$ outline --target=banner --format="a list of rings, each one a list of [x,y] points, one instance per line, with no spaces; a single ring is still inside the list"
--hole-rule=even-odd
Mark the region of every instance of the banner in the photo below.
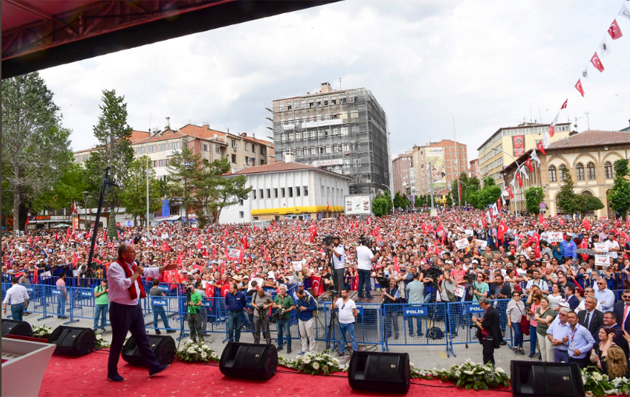
[[[345,206],[344,210],[346,215],[367,215],[371,214],[371,204],[369,195],[349,195],[344,197]]]
[[[433,186],[434,190],[443,189],[447,187],[446,180],[446,172],[444,152],[444,147],[427,147],[425,150],[425,154],[426,162],[431,164],[431,171],[432,173],[431,177],[433,181]]]
[[[608,252],[608,248],[606,245],[606,243],[594,243],[594,251],[601,253],[606,253]]]
[[[513,156],[517,158],[521,156],[525,153],[525,148],[524,135],[517,135],[513,136]]]
[[[609,256],[605,255],[595,255],[595,266],[600,266],[607,267],[610,265],[610,261]]]
[[[563,233],[561,232],[548,232],[547,235],[547,239],[549,243],[560,243],[564,240],[563,237]]]
[[[240,256],[240,249],[232,248],[231,248],[228,253],[230,259],[238,259]]]
[[[475,240],[476,245],[478,248],[483,250],[485,249],[487,245],[487,241],[478,239]]]
[[[463,249],[467,248],[469,243],[467,238],[462,238],[464,239],[456,240],[455,243],[457,249]]]

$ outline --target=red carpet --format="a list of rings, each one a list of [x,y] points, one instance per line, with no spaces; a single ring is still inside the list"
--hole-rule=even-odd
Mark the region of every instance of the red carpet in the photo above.
[[[124,382],[116,383],[106,380],[107,352],[96,352],[80,358],[53,356],[44,375],[39,397],[78,396],[148,396],[205,396],[203,395],[262,397],[271,396],[286,397],[364,395],[380,395],[376,393],[355,392],[351,389],[345,374],[337,376],[310,376],[278,367],[278,373],[270,381],[264,382],[227,378],[220,373],[218,365],[191,364],[175,361],[164,373],[149,379],[147,369],[128,365],[121,359],[119,363],[119,373],[126,378]],[[441,396],[478,396],[491,394],[495,396],[511,396],[511,392],[479,392],[457,389],[451,384],[438,381],[412,380],[412,385],[408,395],[419,396],[435,396],[438,392]]]

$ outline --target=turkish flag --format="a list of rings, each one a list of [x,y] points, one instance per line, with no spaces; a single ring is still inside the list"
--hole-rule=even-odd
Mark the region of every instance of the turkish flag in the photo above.
[[[522,178],[520,172],[517,171],[516,175],[515,176],[515,177],[517,180],[519,184],[519,187],[522,187],[523,185]]]
[[[501,210],[501,198],[498,198],[497,201],[497,207],[500,212]]]
[[[505,224],[503,219],[502,219],[499,225],[497,235],[498,239],[502,241],[504,238],[504,236],[508,229],[506,224]]]
[[[541,212],[539,212],[539,222],[542,226],[546,228],[547,226],[547,225],[546,221]]]
[[[510,186],[508,186],[507,185],[506,190],[509,194],[510,199],[514,199],[514,195]]]
[[[584,249],[588,249],[588,245],[587,238],[584,238],[580,244],[580,248]],[[582,256],[583,261],[588,261],[589,255],[585,254],[580,255]]]
[[[200,236],[196,245],[196,249],[199,250],[200,250],[202,245],[201,241],[201,237]]]
[[[243,248],[246,249],[248,248],[248,242],[246,234],[242,236],[241,241],[243,245]]]
[[[579,79],[576,84],[575,87],[581,95],[583,98],[584,96],[584,91],[582,85],[581,80]]]
[[[555,135],[555,128],[553,124],[550,124],[549,129],[549,136],[552,137]]]
[[[615,40],[621,38],[623,35],[617,22],[616,18],[611,25],[608,30],[608,32],[612,39]]]
[[[163,244],[162,248],[164,252],[169,252],[171,250],[166,241]]]
[[[557,217],[558,222],[561,226],[565,226],[565,224],[562,218],[558,216]]]
[[[590,61],[595,68],[599,71],[602,72],[604,71],[604,67],[598,55],[597,56],[597,52],[596,51]]]
[[[317,297],[323,293],[323,288],[322,283],[321,276],[311,276],[310,278],[311,282],[311,286],[313,293],[314,296]]]
[[[539,141],[536,145],[536,148],[544,155],[546,154],[544,148],[542,141],[543,140]]]
[[[367,220],[367,224],[369,225],[373,224],[372,223],[371,217],[368,217]]]
[[[582,223],[582,227],[588,231],[592,228],[592,227],[588,218],[585,218]]]
[[[482,225],[484,229],[487,228],[487,223],[485,213],[483,217],[482,215]]]
[[[215,292],[214,291],[214,286],[209,283],[207,283],[205,288],[206,296],[210,298],[214,297]]]
[[[530,171],[531,172],[533,172],[534,171],[533,166],[530,160],[530,158],[527,158],[526,162],[525,163]]]
[[[231,284],[229,283],[227,283],[222,286],[221,285],[220,294],[221,297],[225,297],[228,292],[230,292],[230,288]]]
[[[568,99],[566,99],[561,108],[561,110],[566,108],[568,104]]]
[[[397,274],[400,271],[399,264],[398,256],[397,255],[394,259],[394,270]]]

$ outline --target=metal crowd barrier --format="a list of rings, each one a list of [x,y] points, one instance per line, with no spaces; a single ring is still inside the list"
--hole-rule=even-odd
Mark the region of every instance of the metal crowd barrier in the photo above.
[[[448,323],[446,304],[442,303],[429,303],[425,304],[384,304],[383,307],[385,345],[389,351],[389,345],[444,346],[448,357],[450,357],[448,346],[449,346],[449,337],[447,331]]]

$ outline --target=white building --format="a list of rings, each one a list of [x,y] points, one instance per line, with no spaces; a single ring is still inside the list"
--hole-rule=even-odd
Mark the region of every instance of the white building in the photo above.
[[[228,178],[243,175],[247,178],[247,186],[252,186],[252,191],[247,199],[238,204],[223,209],[219,219],[219,223],[239,223],[256,221],[294,219],[311,219],[333,217],[343,213],[344,207],[344,196],[349,194],[349,186],[352,178],[309,165],[292,162],[293,158],[285,155],[286,161],[248,168],[224,176]]]

